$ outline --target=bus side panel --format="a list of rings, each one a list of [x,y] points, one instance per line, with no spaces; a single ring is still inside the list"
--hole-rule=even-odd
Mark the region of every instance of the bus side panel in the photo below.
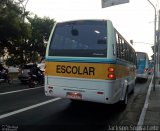
[[[115,34],[113,25],[111,21],[107,21],[107,26],[108,24],[107,29],[107,33],[109,37],[108,36],[107,43],[108,43],[107,47],[108,49],[107,54],[107,58],[110,59],[114,59],[115,61],[116,57],[116,53],[115,50],[116,52],[115,46],[116,48]]]

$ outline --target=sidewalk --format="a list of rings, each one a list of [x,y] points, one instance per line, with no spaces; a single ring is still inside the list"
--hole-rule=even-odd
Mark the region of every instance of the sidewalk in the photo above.
[[[159,85],[160,81],[160,78],[156,78],[155,89],[155,91],[153,91],[153,83],[152,81],[152,86],[149,98],[148,105],[148,106],[144,120],[144,121],[143,125],[146,126],[144,125],[148,126],[147,125],[151,126],[155,126],[158,127],[154,129],[157,131],[160,131],[160,83]]]

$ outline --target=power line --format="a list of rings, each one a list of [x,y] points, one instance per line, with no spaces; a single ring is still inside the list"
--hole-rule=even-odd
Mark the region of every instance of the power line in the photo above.
[[[144,42],[133,42],[133,44],[136,43],[141,43],[151,45],[153,46],[155,44],[152,44]]]

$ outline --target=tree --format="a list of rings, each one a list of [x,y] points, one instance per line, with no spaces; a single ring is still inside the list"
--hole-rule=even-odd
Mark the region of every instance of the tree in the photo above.
[[[35,53],[39,54],[40,56],[44,57],[46,48],[46,42],[48,41],[50,33],[52,29],[55,22],[54,20],[47,17],[41,18],[36,15],[35,14],[34,18],[28,18],[30,23],[31,23],[32,32],[31,34],[30,45],[31,48],[30,49],[32,50],[33,54],[32,60],[35,60]]]
[[[4,56],[6,53],[8,56],[7,63],[9,64],[13,64],[13,61],[15,65],[24,64],[31,61],[31,60],[35,62],[37,55],[44,57],[45,53],[45,45],[47,40],[48,42],[49,35],[53,26],[55,22],[54,20],[47,17],[41,18],[36,15],[33,18],[28,15],[30,15],[28,11],[25,11],[25,7],[22,3],[26,0],[1,0],[0,7],[0,37],[0,56]]]
[[[8,47],[7,48],[10,55],[10,57],[19,58],[20,62],[24,63],[23,62],[23,49],[21,50],[24,46],[23,46],[30,37],[31,35],[31,29],[30,24],[24,22],[24,15],[23,8],[18,4],[23,1],[18,0],[15,2],[12,0],[2,0],[0,4],[0,37],[0,55],[3,55],[4,53],[4,48]],[[17,49],[21,49],[18,52],[17,54]],[[26,12],[25,15],[28,15]]]

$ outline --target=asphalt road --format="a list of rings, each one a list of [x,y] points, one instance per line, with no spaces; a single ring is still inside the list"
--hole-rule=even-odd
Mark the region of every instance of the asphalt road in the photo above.
[[[150,81],[150,79],[146,82],[138,82],[136,85],[134,94],[129,96],[129,102],[125,110],[119,108],[118,104],[113,105],[97,104],[98,103],[84,102],[73,103],[67,99],[63,99],[48,97],[44,96],[44,87],[39,87],[31,89],[26,85],[20,84],[19,82],[15,82],[9,85],[5,83],[0,84],[0,130],[6,131],[12,130],[19,131],[23,130],[24,131],[47,131],[49,130],[58,131],[62,130],[67,131],[87,130],[88,131],[92,130],[93,131],[103,131],[112,130],[118,128],[118,131],[121,129],[128,131],[128,126],[136,126],[138,122],[144,103]]]

